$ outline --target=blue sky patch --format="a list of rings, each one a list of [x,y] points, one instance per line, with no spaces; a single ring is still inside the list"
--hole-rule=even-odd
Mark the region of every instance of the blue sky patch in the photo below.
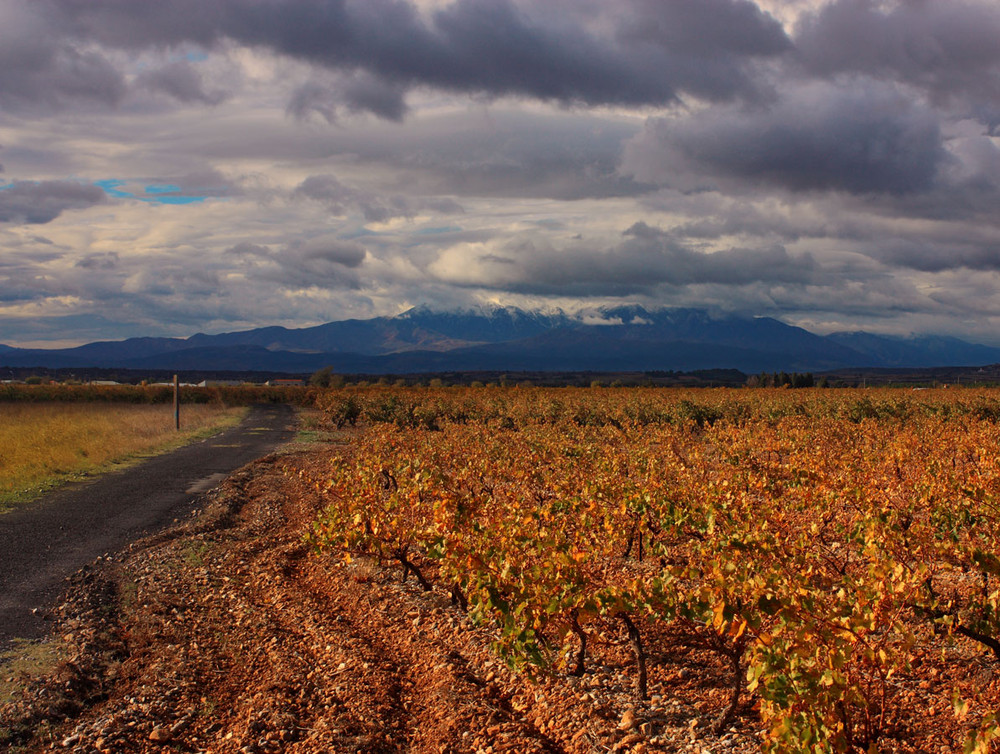
[[[173,184],[153,184],[145,186],[145,192],[148,194],[158,194],[169,193],[174,195],[179,194],[181,190],[180,187]]]
[[[134,194],[120,190],[120,187],[125,185],[125,180],[107,179],[93,182],[95,185],[103,189],[108,195],[120,198],[132,198]]]
[[[433,235],[457,232],[461,232],[462,228],[457,226],[442,226],[440,227],[436,227],[426,228],[415,231],[415,234],[420,235]]]
[[[201,202],[205,200],[206,196],[187,195],[183,193],[180,187],[172,184],[152,184],[145,186],[144,190],[147,196],[138,198],[146,201],[164,204],[168,204],[181,205]]]
[[[182,205],[203,202],[206,196],[188,195],[181,193],[181,188],[173,184],[148,184],[143,189],[143,194],[138,195],[134,192],[123,190],[121,187],[126,185],[126,181],[118,179],[107,179],[93,182],[95,185],[103,189],[108,195],[118,198],[127,198],[155,204],[163,204]]]

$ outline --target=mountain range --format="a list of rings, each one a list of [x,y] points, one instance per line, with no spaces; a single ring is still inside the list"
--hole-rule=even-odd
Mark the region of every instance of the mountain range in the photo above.
[[[213,335],[199,333],[186,338],[145,337],[93,343],[67,349],[23,349],[0,345],[0,366],[14,367],[264,371],[306,373],[328,366],[341,373],[388,374],[459,371],[593,371],[610,372],[731,368],[750,374],[763,371],[816,372],[846,368],[922,368],[938,366],[976,366],[1000,363],[1000,349],[942,336],[895,337],[856,332],[819,335],[768,317],[717,315],[698,309],[649,310],[636,306],[598,308],[584,315],[527,311],[512,307],[485,307],[461,311],[438,311],[420,306],[396,316],[336,321],[312,327],[293,329],[275,326]]]

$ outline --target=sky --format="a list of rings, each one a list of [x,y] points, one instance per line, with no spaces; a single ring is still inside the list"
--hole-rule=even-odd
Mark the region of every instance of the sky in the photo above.
[[[142,335],[179,336],[397,314],[420,303],[448,309],[494,304],[583,313],[623,303],[769,316],[818,332],[937,333],[1000,346],[1000,3],[990,0],[282,0],[0,0],[0,344],[51,348]]]

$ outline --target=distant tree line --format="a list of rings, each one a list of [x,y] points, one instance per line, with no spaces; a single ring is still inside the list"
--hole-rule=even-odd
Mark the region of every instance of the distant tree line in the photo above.
[[[371,374],[337,373],[332,366],[325,366],[308,376],[307,383],[316,388],[342,387],[348,385],[361,387],[371,385],[425,387],[489,386],[510,387],[681,387],[741,387],[746,383],[747,374],[734,369],[695,370],[690,372],[671,371],[617,372],[550,372],[450,371],[434,373],[384,374]]]
[[[752,375],[748,378],[746,383],[748,387],[779,387],[800,388],[823,387],[827,386],[826,378],[822,378],[817,382],[812,373],[788,373],[783,371],[771,373],[762,372],[757,375]]]

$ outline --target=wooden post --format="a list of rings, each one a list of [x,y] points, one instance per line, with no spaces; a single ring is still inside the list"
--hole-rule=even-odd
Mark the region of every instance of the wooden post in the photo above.
[[[180,411],[179,388],[179,381],[178,376],[176,373],[173,377],[173,402],[174,412],[175,430],[180,430]]]

